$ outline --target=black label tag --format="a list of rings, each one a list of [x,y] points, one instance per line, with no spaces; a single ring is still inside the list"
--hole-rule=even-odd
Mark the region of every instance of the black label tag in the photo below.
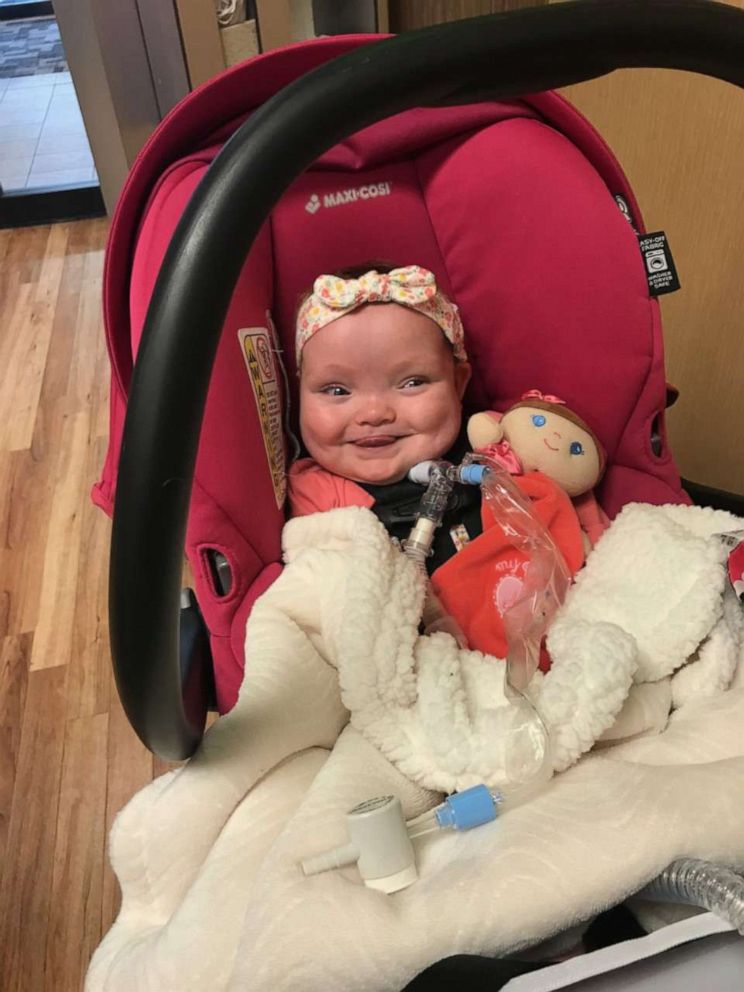
[[[650,294],[654,297],[677,291],[681,286],[664,231],[638,235],[639,245],[642,253]]]

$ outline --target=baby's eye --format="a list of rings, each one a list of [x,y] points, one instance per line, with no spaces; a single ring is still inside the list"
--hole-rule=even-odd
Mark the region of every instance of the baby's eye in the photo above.
[[[545,425],[546,421],[546,417],[540,414],[536,414],[531,417],[533,424],[537,427],[541,427]]]
[[[577,441],[573,441],[570,446],[570,453],[573,455],[580,455],[584,454],[584,449],[581,443]]]
[[[423,385],[426,381],[425,377],[419,376],[414,376],[405,380],[402,384],[402,388],[414,388]]]
[[[350,395],[350,392],[345,387],[338,385],[332,384],[324,387],[320,390],[321,393],[330,396],[337,397]]]

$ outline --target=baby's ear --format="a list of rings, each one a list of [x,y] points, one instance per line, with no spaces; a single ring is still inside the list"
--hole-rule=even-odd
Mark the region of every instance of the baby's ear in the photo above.
[[[502,415],[495,412],[484,412],[473,415],[469,418],[467,426],[467,434],[470,445],[475,451],[490,444],[500,442],[503,438],[503,428],[500,422]]]
[[[466,389],[472,374],[472,367],[468,362],[460,361],[455,362],[455,383],[459,399],[462,401]]]

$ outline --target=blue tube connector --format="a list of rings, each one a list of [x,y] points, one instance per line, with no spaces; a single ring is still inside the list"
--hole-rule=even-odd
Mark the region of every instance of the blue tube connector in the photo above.
[[[446,462],[427,460],[414,465],[409,471],[408,478],[415,483],[422,485],[428,485],[436,471],[440,471],[444,476],[452,481],[456,481],[466,485],[481,485],[484,477],[488,470],[488,466],[480,463],[468,463],[457,466],[450,465]]]
[[[459,831],[468,830],[496,819],[497,815],[497,803],[500,797],[494,797],[485,785],[481,784],[459,793],[453,794],[446,799],[442,806],[436,809],[436,818],[440,828],[450,827]]]
[[[484,475],[488,471],[488,467],[482,464],[474,463],[459,466],[459,478],[462,483],[470,485],[481,485]]]

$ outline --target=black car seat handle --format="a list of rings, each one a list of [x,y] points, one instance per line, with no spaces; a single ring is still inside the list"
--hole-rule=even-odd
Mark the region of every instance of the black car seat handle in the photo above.
[[[622,67],[666,67],[702,73],[744,85],[744,11],[708,0],[581,0],[435,26],[367,45],[319,67],[283,89],[259,109],[227,142],[190,200],[168,248],[149,307],[133,377],[122,444],[113,526],[110,584],[111,639],[117,685],[129,719],[147,747],[168,759],[184,758],[192,753],[202,737],[207,695],[183,686],[179,662],[179,612],[183,550],[198,441],[210,375],[225,315],[242,266],[257,233],[284,191],[318,156],[357,130],[412,107],[462,104],[529,93],[590,79]],[[191,685],[202,686],[208,682],[192,676]]]

